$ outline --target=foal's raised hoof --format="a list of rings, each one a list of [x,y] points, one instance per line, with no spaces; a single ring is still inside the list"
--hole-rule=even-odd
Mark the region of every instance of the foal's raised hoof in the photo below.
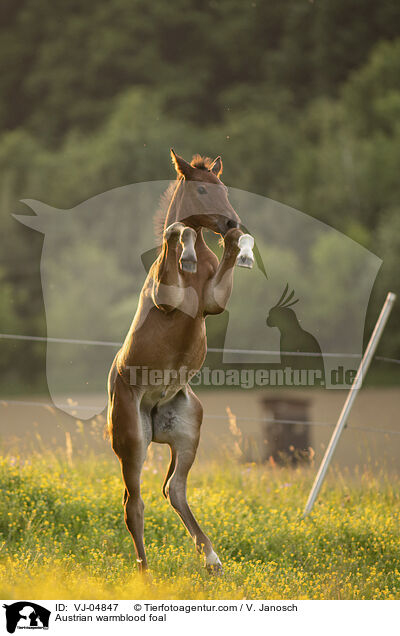
[[[254,239],[251,235],[247,234],[243,234],[238,241],[238,245],[240,249],[236,262],[238,267],[252,268],[254,263],[253,246],[254,248]]]
[[[255,260],[250,257],[246,256],[240,256],[240,254],[237,260],[237,266],[251,269],[253,267],[254,261]]]
[[[221,563],[217,563],[219,564],[208,564],[206,565],[206,569],[209,574],[213,576],[223,576],[224,573],[223,568]]]
[[[197,262],[192,260],[181,260],[180,262],[181,268],[183,271],[191,273],[196,273],[197,271]]]

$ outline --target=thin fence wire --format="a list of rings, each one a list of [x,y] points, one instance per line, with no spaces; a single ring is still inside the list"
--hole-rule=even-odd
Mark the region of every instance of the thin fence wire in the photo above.
[[[4,339],[25,340],[35,341],[42,342],[48,342],[64,344],[77,344],[93,346],[121,347],[122,343],[118,342],[113,342],[92,340],[72,339],[37,336],[14,334],[0,334],[0,338]]]
[[[121,347],[123,343],[118,342],[94,340],[72,339],[38,336],[14,334],[8,334],[0,333],[0,339],[21,340],[28,340],[40,342],[46,342],[64,344],[69,344],[89,346],[101,346],[117,348]],[[259,350],[243,349],[216,348],[207,348],[208,353],[225,353],[247,355],[277,355],[275,356],[287,355],[303,357],[321,357],[321,353],[311,352],[285,351]],[[352,358],[361,359],[363,355],[356,353],[345,353],[327,352],[322,354],[323,357],[340,358]],[[400,359],[383,356],[375,356],[374,359],[381,361],[392,363],[400,365]]]
[[[0,339],[21,340],[28,340],[33,341],[94,346],[120,347],[123,343],[117,342],[92,340],[72,339],[16,334],[8,334],[0,333]],[[91,405],[60,404],[56,407],[51,403],[32,401],[10,400],[4,400],[0,399],[0,405],[5,406],[15,406],[38,407],[50,409],[58,408],[73,410],[74,406],[82,410],[95,410],[99,407]],[[321,354],[313,352],[290,352],[259,350],[208,348],[208,352],[213,353],[230,353],[252,355],[285,355],[319,357]],[[285,420],[269,418],[238,417],[238,421],[250,421],[262,423],[329,427],[333,427],[334,423],[320,422],[314,422],[298,420]],[[369,432],[396,435],[400,435],[400,431],[389,429],[382,429],[358,426],[350,426],[347,430],[357,430]],[[361,358],[361,354],[349,353],[333,353],[324,353],[323,356],[331,357]],[[375,356],[376,360],[398,364],[400,364],[400,360],[383,356]],[[204,419],[228,419],[228,415],[210,414],[205,414]]]

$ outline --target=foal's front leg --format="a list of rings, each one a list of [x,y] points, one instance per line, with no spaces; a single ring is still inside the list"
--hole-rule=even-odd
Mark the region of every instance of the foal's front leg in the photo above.
[[[239,229],[233,228],[227,232],[224,238],[224,252],[220,262],[212,278],[209,280],[205,289],[205,313],[212,314],[223,313],[232,291],[234,267],[237,265],[243,267],[251,268],[254,262],[254,257],[252,251],[254,244],[254,239],[249,234],[245,234]]]
[[[195,230],[179,222],[175,222],[166,228],[163,237],[163,243],[161,255],[153,268],[153,288],[152,295],[155,305],[167,312],[171,311],[179,306],[183,303],[185,294],[182,275],[181,271],[192,273],[197,272],[197,258],[195,250],[195,243],[197,235]],[[182,252],[178,263],[178,254],[179,246],[182,246]]]

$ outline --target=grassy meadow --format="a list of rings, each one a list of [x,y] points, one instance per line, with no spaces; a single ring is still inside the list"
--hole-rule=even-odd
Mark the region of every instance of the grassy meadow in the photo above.
[[[351,477],[332,472],[311,518],[299,520],[316,469],[291,469],[240,463],[232,457],[213,463],[198,462],[194,465],[189,482],[189,501],[224,564],[224,577],[210,577],[180,521],[161,494],[161,485],[166,468],[165,453],[158,454],[157,446],[151,451],[143,472],[142,496],[145,502],[145,536],[152,577],[144,580],[136,574],[133,547],[123,521],[121,480],[118,462],[112,458],[88,452],[75,458],[69,443],[65,449],[54,452],[44,451],[25,458],[3,454],[0,463],[0,599],[28,598],[37,599],[73,598],[78,599],[205,599],[214,598],[233,599],[248,598],[273,599],[400,599],[400,483],[383,475],[376,477],[366,473]]]

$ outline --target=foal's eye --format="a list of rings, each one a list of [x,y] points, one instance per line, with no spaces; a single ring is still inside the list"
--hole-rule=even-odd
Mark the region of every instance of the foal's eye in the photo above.
[[[206,188],[203,186],[199,186],[197,189],[198,193],[201,194],[206,194],[207,192]]]

